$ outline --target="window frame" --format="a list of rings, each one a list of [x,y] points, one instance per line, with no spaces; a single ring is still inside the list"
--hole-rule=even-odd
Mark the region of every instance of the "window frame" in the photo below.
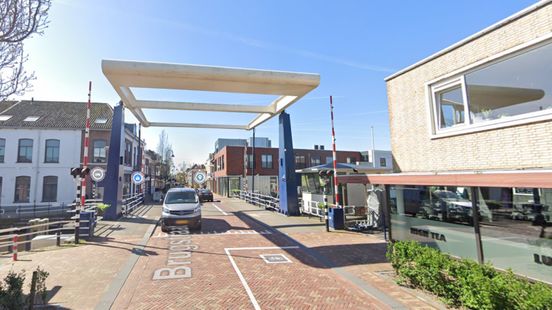
[[[59,180],[58,176],[54,176],[50,175],[51,176],[45,176],[43,177],[42,190],[42,202],[57,202],[57,199]],[[46,187],[47,183],[46,182],[47,178],[54,179],[55,179],[55,194],[53,198],[47,197],[45,197]],[[50,185],[52,184],[47,184]],[[48,198],[50,199],[45,199]]]
[[[17,163],[32,163],[33,157],[33,153],[34,143],[33,139],[26,138],[22,138],[18,140],[18,148]],[[31,151],[31,157],[29,161],[22,161],[21,158],[21,142],[26,140],[31,141],[31,147],[30,145]],[[25,147],[28,148],[28,146]]]
[[[0,163],[5,163],[5,151],[6,139],[4,138],[0,138],[0,151],[1,149],[0,156]]]
[[[92,145],[92,162],[95,163],[107,163],[107,152],[106,147],[107,149],[107,141],[104,139],[94,139]],[[96,151],[96,146],[95,146],[97,142],[103,142],[104,146],[103,147],[103,151],[105,155],[103,158],[104,158],[104,161],[96,161],[96,154],[95,149]]]
[[[262,154],[261,157],[261,168],[267,169],[271,169],[274,167],[273,158],[272,154]],[[268,162],[269,155],[270,157],[270,166],[268,166],[269,160]],[[266,158],[267,160],[264,159]]]
[[[26,176],[22,175],[24,176],[16,176],[15,180],[14,193],[14,203],[29,203],[30,201],[31,182],[31,178],[30,176]],[[18,179],[23,179],[21,178],[26,178],[28,181],[27,196],[27,200],[25,201],[26,200],[19,201],[21,200],[17,200],[18,196]]]
[[[46,139],[45,142],[45,148],[44,159],[44,163],[59,163],[60,149],[61,143],[59,139]],[[50,141],[57,141],[57,157],[55,161],[48,161],[48,142]]]
[[[491,56],[483,59],[425,83],[426,97],[426,106],[428,110],[429,133],[430,139],[436,139],[460,135],[515,126],[525,124],[537,123],[543,121],[552,120],[552,109],[532,112],[516,115],[503,119],[496,119],[478,123],[472,123],[469,108],[469,99],[467,96],[467,88],[465,82],[465,76],[471,73],[510,59],[547,45],[552,44],[552,33],[513,47]],[[440,91],[447,85],[452,88],[451,82],[462,79],[462,91],[464,99],[465,111],[465,125],[448,128],[440,129],[437,122],[438,110],[436,109],[435,90]]]

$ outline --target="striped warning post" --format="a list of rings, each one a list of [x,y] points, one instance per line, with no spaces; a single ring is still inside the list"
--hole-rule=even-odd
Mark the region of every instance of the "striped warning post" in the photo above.
[[[88,153],[89,145],[90,123],[91,97],[91,88],[93,82],[89,81],[89,86],[88,99],[86,111],[86,118],[85,133],[84,142],[83,161],[83,165],[82,170],[86,169],[88,165]],[[86,190],[86,175],[81,180],[81,190],[80,205],[82,208],[85,204]]]
[[[337,173],[337,165],[336,146],[336,142],[334,125],[334,121],[333,104],[332,96],[330,96],[330,106],[331,116],[332,138],[333,158],[334,180],[334,189],[336,200],[336,207],[340,207],[339,203],[340,199],[340,194],[338,190]]]

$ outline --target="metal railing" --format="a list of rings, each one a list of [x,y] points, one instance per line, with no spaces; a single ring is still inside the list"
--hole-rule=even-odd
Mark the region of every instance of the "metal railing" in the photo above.
[[[324,208],[319,206],[320,202],[316,201],[303,201],[302,206],[301,213],[311,215],[323,218],[325,216],[325,212]]]
[[[74,220],[68,220],[49,222],[45,222],[28,226],[0,229],[0,253],[12,253],[12,260],[17,260],[17,253],[23,251],[28,251],[42,247],[51,246],[52,241],[55,239],[56,246],[60,246],[62,232],[67,232],[72,235],[75,231],[75,221]],[[80,235],[90,236],[89,225],[81,225],[90,222],[87,220],[80,220],[81,226],[79,230],[89,231],[85,233],[79,232]],[[40,236],[47,236],[44,238],[36,238]]]
[[[57,205],[47,204],[45,205],[17,206],[0,206],[0,220],[4,220],[13,221],[35,218],[40,217],[69,217],[68,211],[70,211],[73,207],[73,205],[59,204]]]
[[[131,196],[127,195],[127,198],[123,197],[123,206],[122,211],[123,215],[127,215],[131,213],[135,208],[143,204],[144,202],[144,193],[139,193]]]
[[[243,191],[238,191],[233,192],[233,197],[235,197],[245,201],[248,203],[268,209],[279,210],[279,199],[271,196],[262,194]]]

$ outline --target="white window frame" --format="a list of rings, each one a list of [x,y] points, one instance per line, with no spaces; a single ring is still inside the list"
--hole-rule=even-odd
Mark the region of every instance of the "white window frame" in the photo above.
[[[465,84],[465,79],[463,75],[456,78],[445,80],[444,82],[438,83],[431,86],[431,97],[433,113],[433,124],[435,132],[440,133],[454,131],[456,131],[469,125],[469,110],[467,102],[467,94]],[[440,118],[441,111],[437,97],[438,94],[443,92],[458,87],[460,87],[462,94],[462,98],[464,109],[464,123],[460,125],[446,128],[441,128]]]
[[[532,112],[513,116],[503,119],[496,119],[474,124],[471,121],[469,106],[469,99],[467,96],[467,90],[465,82],[465,75],[494,64],[525,53],[529,51],[552,43],[552,33],[539,38],[535,39],[469,65],[461,68],[431,81],[425,84],[427,107],[429,108],[428,115],[430,134],[430,139],[435,139],[472,133],[538,122],[552,120],[552,109]],[[436,93],[461,84],[462,89],[465,109],[464,125],[440,129],[438,119],[440,111],[437,106]]]

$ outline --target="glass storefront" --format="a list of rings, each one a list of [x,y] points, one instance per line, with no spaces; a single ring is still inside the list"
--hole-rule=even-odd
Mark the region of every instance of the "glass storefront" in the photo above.
[[[491,218],[482,218],[480,222],[481,240],[485,261],[489,261],[498,268],[505,269],[510,268],[515,272],[536,279],[552,283],[552,189],[526,188],[483,188],[479,189],[479,206],[488,208],[491,212]]]
[[[470,192],[469,188],[428,186],[388,186],[388,204],[390,208],[391,231],[393,240],[415,240],[455,256],[477,260],[476,241],[474,233]]]
[[[526,188],[500,188],[478,187],[474,190],[477,201],[482,254],[485,262],[490,262],[499,269],[512,269],[515,273],[552,284],[552,189]],[[390,210],[391,232],[393,240],[415,240],[438,249],[454,256],[478,260],[477,251],[479,241],[475,235],[472,189],[468,187],[430,186],[413,186],[391,185],[387,187],[388,205]]]

